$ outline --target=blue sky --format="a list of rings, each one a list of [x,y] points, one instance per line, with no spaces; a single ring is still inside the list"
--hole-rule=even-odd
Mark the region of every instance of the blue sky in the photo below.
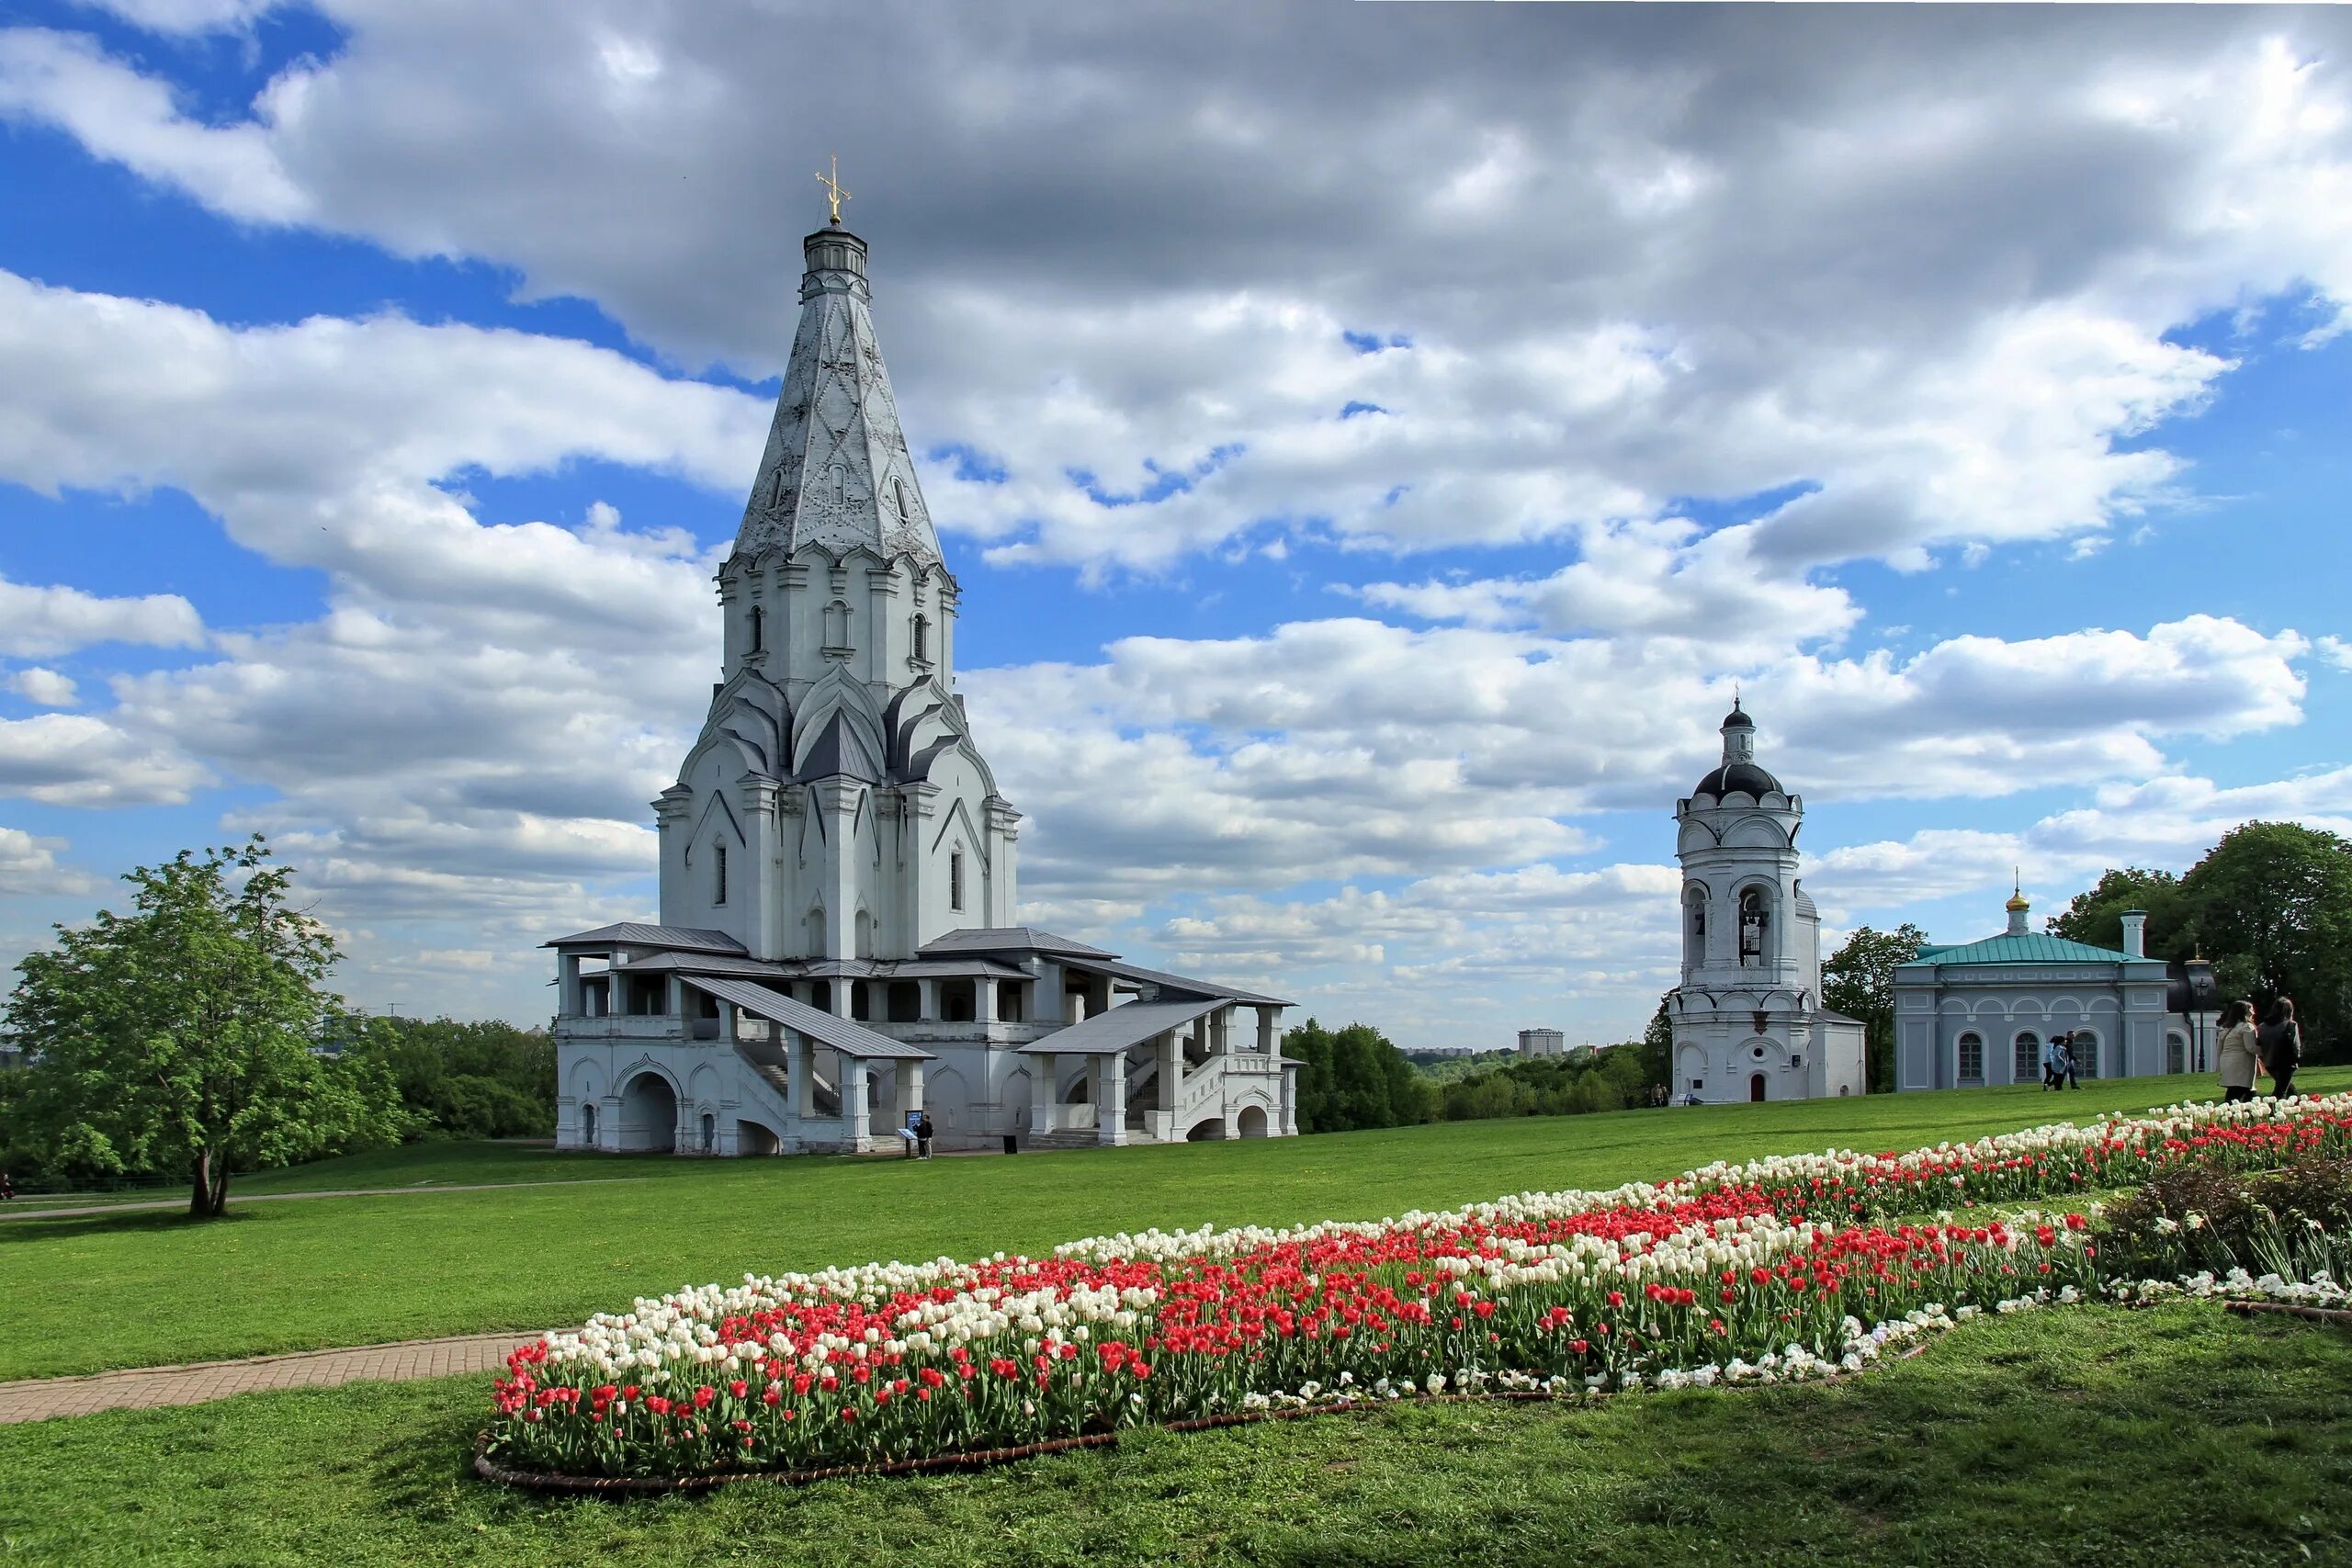
[[[1013,43],[924,7],[655,19],[590,10],[113,0],[17,6],[1,40],[0,465],[0,959],[89,911],[121,868],[254,828],[271,832],[349,946],[341,987],[361,1006],[537,1017],[545,936],[651,908],[648,801],[691,738],[717,649],[707,578],[733,533],[790,328],[799,234],[823,216],[808,168],[836,151],[873,257],[876,322],[962,599],[958,655],[983,745],[1021,808],[1029,918],[1147,958],[1260,982],[1414,1044],[1493,1045],[1534,1022],[1603,1040],[1635,1029],[1672,975],[1671,806],[1707,763],[1735,681],[1761,723],[1765,761],[1807,797],[1808,883],[1836,929],[1913,919],[1950,940],[1992,929],[2014,864],[2047,908],[2113,863],[2185,865],[2228,824],[2256,814],[2344,827],[2348,687],[2342,510],[2352,334],[2335,332],[2352,272],[2352,97],[2332,16],[1860,17],[1836,35],[1807,20],[1386,17],[1308,6],[1259,15],[1268,34],[1330,39],[1329,67],[1259,82],[1147,11],[1091,35],[1040,14]],[[923,90],[888,117],[859,113],[877,57]]]

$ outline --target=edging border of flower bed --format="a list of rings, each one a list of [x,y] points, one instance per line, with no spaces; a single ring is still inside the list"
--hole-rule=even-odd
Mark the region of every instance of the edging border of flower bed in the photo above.
[[[496,1463],[487,1451],[491,1434],[486,1428],[478,1435],[472,1469],[479,1478],[527,1490],[569,1494],[650,1495],[705,1492],[725,1485],[752,1482],[797,1486],[832,1479],[908,1475],[984,1468],[1075,1450],[1117,1447],[1123,1435],[1116,1431],[1086,1434],[993,1450],[964,1451],[912,1460],[798,1470],[740,1471],[674,1476],[582,1476],[560,1472],[510,1470]],[[1364,1399],[1195,1417],[1134,1430],[1186,1433],[1324,1415],[1362,1416],[1393,1409],[1462,1404],[1534,1403],[1590,1406],[1619,1396],[1614,1392],[1587,1391],[1560,1394],[1539,1390],[1504,1390],[1473,1394],[1417,1395],[1410,1399],[1379,1400]],[[1843,1381],[1859,1373],[1813,1379],[1813,1383]],[[1904,1359],[1926,1349],[1924,1344],[1905,1352]]]
[[[488,1452],[492,1433],[486,1428],[478,1433],[471,1470],[482,1480],[522,1489],[554,1494],[637,1496],[705,1493],[726,1485],[756,1482],[797,1487],[826,1480],[910,1475],[986,1468],[1076,1450],[1117,1448],[1124,1434],[1116,1431],[1088,1434],[987,1450],[970,1450],[914,1460],[796,1470],[739,1471],[673,1476],[593,1476],[511,1469],[499,1465]],[[1679,1391],[1647,1388],[1635,1390],[1583,1390],[1561,1393],[1542,1390],[1501,1390],[1466,1394],[1419,1394],[1408,1399],[1359,1399],[1196,1417],[1131,1430],[1189,1433],[1281,1420],[1329,1416],[1362,1416],[1397,1409],[1478,1404],[1537,1404],[1589,1408],[1629,1394]],[[1750,1393],[1770,1387],[1816,1386],[1861,1381],[1874,1367],[1859,1371],[1824,1373],[1798,1384],[1737,1383],[1708,1391],[1720,1393]],[[1924,1341],[1905,1348],[1893,1359],[1907,1360],[1926,1353],[1933,1341]]]

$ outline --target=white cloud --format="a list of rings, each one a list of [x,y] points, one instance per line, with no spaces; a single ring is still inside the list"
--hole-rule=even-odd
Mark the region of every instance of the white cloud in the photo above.
[[[55,708],[70,708],[79,705],[77,682],[55,670],[34,666],[10,673],[1,684],[38,705]]]
[[[279,5],[280,0],[80,0],[148,30],[164,34],[191,34],[242,29]]]
[[[67,896],[95,892],[97,883],[85,873],[57,859],[69,846],[62,839],[35,836],[21,829],[0,826],[0,897]]]
[[[2323,636],[2313,640],[2313,649],[2324,661],[2338,670],[2352,671],[2352,643],[2334,636]]]
[[[213,778],[199,762],[169,748],[150,746],[103,719],[79,715],[46,714],[21,720],[0,720],[0,795],[24,797],[52,805],[105,807],[181,802]]]
[[[0,32],[0,118],[55,125],[75,137],[94,155],[183,189],[209,206],[237,219],[278,223],[301,221],[313,214],[311,200],[278,164],[265,121],[211,126],[186,117],[167,85],[111,59],[85,36],[21,27]],[[202,10],[225,7],[186,7],[192,20]]]
[[[205,637],[200,617],[187,599],[172,593],[123,598],[97,596],[67,586],[19,584],[0,576],[0,652],[20,656],[53,655],[110,641],[169,648],[198,646]],[[0,348],[0,367],[6,365],[6,348]],[[0,316],[0,333],[6,333],[5,318]]]
[[[335,58],[286,66],[242,119],[200,118],[83,39],[27,28],[1,34],[0,103],[235,216],[365,234],[401,253],[474,255],[523,268],[531,293],[582,292],[675,355],[772,368],[789,327],[795,240],[814,214],[806,127],[853,125],[854,219],[874,232],[887,337],[922,441],[974,446],[1003,468],[1001,485],[931,475],[935,512],[1010,558],[1147,568],[1273,532],[1396,549],[1551,538],[1593,551],[1690,497],[1733,499],[1804,486],[1740,547],[1818,626],[1843,612],[1805,570],[1860,556],[1918,567],[1941,551],[2054,538],[2083,550],[2188,481],[2148,432],[2199,405],[2230,367],[2166,337],[2184,320],[2308,284],[2332,302],[2352,294],[2352,134],[2337,19],[2322,12],[2169,15],[2160,22],[2008,12],[1968,17],[1635,19],[1605,36],[1521,10],[1435,25],[1400,14],[1230,13],[1205,33],[1145,9],[1077,25],[1048,6],[1007,27],[949,8],[840,13],[817,54],[759,10],[719,4],[614,20],[592,8],[324,2],[347,38]],[[240,0],[117,0],[159,27],[232,24],[251,12]],[[1607,599],[1612,572],[1553,584],[1562,608]],[[1158,497],[1105,506],[1069,481],[1075,468],[1112,493]],[[1343,329],[1411,344],[1356,355]]]

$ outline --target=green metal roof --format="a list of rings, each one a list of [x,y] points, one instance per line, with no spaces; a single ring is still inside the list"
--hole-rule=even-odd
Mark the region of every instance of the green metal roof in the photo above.
[[[2134,961],[2120,950],[2109,950],[2050,935],[2034,933],[2020,935],[2006,933],[1959,946],[1924,946],[1918,957],[1904,967],[1915,965],[2100,964],[2107,964]]]

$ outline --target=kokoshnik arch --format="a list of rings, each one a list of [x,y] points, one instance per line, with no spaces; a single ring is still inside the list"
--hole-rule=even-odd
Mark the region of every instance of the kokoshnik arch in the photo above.
[[[1017,924],[1018,813],[999,791],[954,689],[956,581],[944,565],[869,317],[866,243],[840,225],[835,217],[806,240],[801,311],[774,421],[731,555],[718,575],[724,660],[701,733],[659,801],[660,924],[616,924],[558,940],[559,1145],[607,1151],[727,1155],[893,1149],[909,1117],[927,1111],[947,1148],[1122,1144],[1295,1134],[1296,1065],[1278,1054],[1279,998],[1125,964],[1112,953]]]

